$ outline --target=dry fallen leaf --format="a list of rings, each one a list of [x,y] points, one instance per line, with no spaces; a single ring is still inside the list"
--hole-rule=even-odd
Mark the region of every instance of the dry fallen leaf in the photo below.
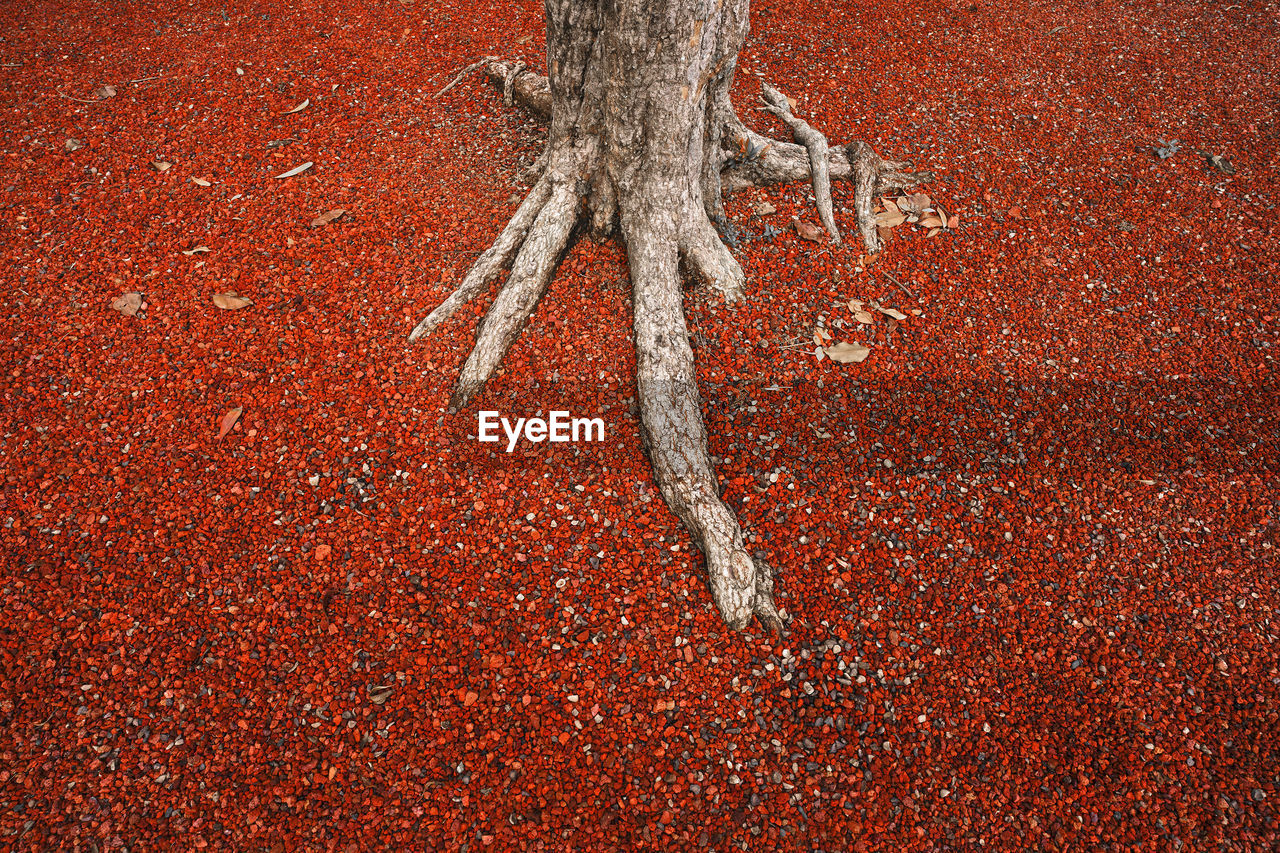
[[[876,223],[878,227],[891,228],[896,227],[906,221],[906,217],[902,212],[889,210],[878,214],[876,218]]]
[[[862,311],[864,304],[861,300],[851,299],[848,304],[849,309],[854,312]]]
[[[892,229],[888,227],[880,226],[877,229],[878,236],[882,242],[887,242],[891,239],[892,233]]]
[[[311,105],[309,99],[306,99],[294,107],[281,114],[283,115],[287,115],[299,112]]]
[[[855,318],[859,323],[868,324],[874,324],[875,322],[874,316],[870,313],[864,310],[858,310],[853,313]]]
[[[931,200],[927,194],[918,192],[897,200],[897,206],[905,214],[919,216],[930,206]]]
[[[877,310],[881,313],[886,315],[896,320],[901,321],[906,319],[907,315],[901,312],[891,308],[878,307]]]
[[[335,209],[322,214],[311,221],[311,227],[318,227],[326,225],[342,217],[347,212],[343,209]]]
[[[760,200],[756,206],[755,213],[760,216],[766,216],[776,212],[776,208],[767,200]]]
[[[242,407],[236,407],[229,411],[221,418],[219,432],[217,438],[219,441],[229,433],[239,418],[243,411]]]
[[[935,237],[945,229],[941,227],[933,227],[927,232],[926,237],[931,238]]]
[[[953,230],[957,228],[959,224],[959,218],[957,214],[952,214],[949,218],[947,222],[947,229]]]
[[[252,300],[237,295],[233,293],[214,293],[212,300],[215,306],[224,310],[239,310],[253,305]]]
[[[104,85],[95,90],[94,96],[99,99],[106,99],[116,96],[117,92],[116,87],[109,85]]]
[[[533,39],[533,34],[527,33],[516,38],[515,41],[518,44],[526,44],[530,43]]]
[[[188,250],[182,250],[182,255],[191,256],[200,253],[207,253],[211,251],[209,247],[201,245]]]
[[[142,306],[142,297],[141,293],[135,292],[128,292],[113,299],[111,303],[111,307],[120,313],[131,317],[136,315]]]
[[[371,702],[377,705],[384,705],[392,695],[394,691],[394,687],[390,685],[376,685],[368,688],[367,691]]]
[[[84,148],[84,144],[79,140],[74,138],[67,138],[64,143],[64,150],[69,153]]]
[[[786,96],[786,100],[793,114],[795,113],[798,108],[798,103],[796,99],[790,96]]]
[[[813,353],[817,361],[822,361],[825,356],[824,349],[820,346],[818,346]]]
[[[933,213],[922,218],[919,222],[919,226],[926,228],[945,228],[945,220]]]
[[[839,363],[859,363],[863,361],[869,356],[871,349],[863,344],[842,342],[831,347],[825,348],[825,353],[830,359]]]
[[[211,182],[200,178],[192,177],[191,179],[192,183],[202,187],[207,187],[211,186]]]
[[[173,164],[162,160],[153,160],[150,165],[156,172],[164,172],[171,168]]]
[[[815,242],[822,242],[823,230],[813,224],[801,220],[797,217],[792,216],[792,223],[797,235],[804,239]]]
[[[308,161],[284,173],[274,176],[277,179],[282,179],[292,177],[300,174],[311,168],[315,163]]]
[[[923,313],[923,309],[913,308],[915,309],[910,309],[909,313],[913,316],[920,317]]]
[[[1234,175],[1237,171],[1233,164],[1224,156],[1209,153],[1204,155],[1208,163],[1216,170],[1225,175]]]

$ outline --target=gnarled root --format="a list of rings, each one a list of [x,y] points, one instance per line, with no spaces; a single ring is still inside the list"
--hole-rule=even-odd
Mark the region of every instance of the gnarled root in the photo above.
[[[530,228],[538,217],[551,194],[551,182],[544,178],[536,183],[498,238],[474,263],[459,286],[409,333],[409,340],[414,341],[432,331],[487,286],[504,269],[524,243]]]
[[[576,222],[579,201],[573,182],[562,177],[553,176],[546,179],[550,187],[546,203],[540,209],[517,254],[509,277],[478,327],[476,342],[462,369],[449,403],[450,410],[457,412],[482,388],[525,326],[550,282]]]
[[[856,141],[848,145],[830,148],[827,153],[826,162],[829,180],[846,180],[854,182],[856,215],[859,230],[868,253],[875,254],[881,249],[871,204],[873,197],[933,181],[932,173],[908,171],[909,165],[901,162],[882,160],[866,142]],[[721,174],[724,192],[750,187],[811,180],[814,174],[811,161],[811,150],[800,145],[775,141],[762,136],[735,119],[731,123],[726,135],[745,141],[746,147],[761,154],[750,161],[731,163]],[[815,198],[820,196],[815,185]]]
[[[828,165],[828,143],[826,137],[803,120],[794,116],[787,98],[769,84],[764,84],[762,97],[768,110],[782,120],[791,129],[796,141],[805,147],[808,155],[816,204],[821,222],[837,244],[841,241],[840,233],[835,223]]]
[[[846,156],[849,162],[854,188],[854,203],[858,227],[868,253],[875,254],[880,250],[881,246],[873,208],[873,198],[880,193],[912,186],[933,178],[927,173],[910,173],[903,171],[908,165],[900,162],[882,160],[868,143],[856,141],[846,146]]]
[[[726,623],[735,630],[744,630],[755,615],[775,634],[783,627],[773,598],[772,574],[768,567],[755,563],[745,550],[742,531],[734,514],[719,496],[699,403],[693,356],[684,315],[678,270],[674,219],[624,214],[622,220],[632,278],[638,395],[642,435],[658,484],[667,504],[688,528],[706,556],[712,596]]]

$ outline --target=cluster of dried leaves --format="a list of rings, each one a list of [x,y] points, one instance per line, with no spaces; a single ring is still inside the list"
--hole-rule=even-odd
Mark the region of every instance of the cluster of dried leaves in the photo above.
[[[959,217],[953,214],[949,216],[939,204],[934,203],[926,193],[919,192],[894,199],[880,198],[883,209],[877,213],[876,223],[882,240],[887,240],[893,229],[904,224],[915,224],[927,229],[926,237],[934,237],[946,230],[958,228]]]
[[[907,314],[895,308],[883,306],[875,300],[866,302],[853,299],[836,303],[837,307],[847,307],[852,314],[855,323],[868,326],[883,325],[889,335],[911,316],[921,316],[921,309],[911,309]],[[857,341],[834,343],[834,334],[820,324],[813,334],[813,355],[819,361],[827,358],[842,364],[859,363],[867,359],[873,350],[870,346]],[[837,329],[844,329],[848,322],[842,318],[836,318],[831,325]]]

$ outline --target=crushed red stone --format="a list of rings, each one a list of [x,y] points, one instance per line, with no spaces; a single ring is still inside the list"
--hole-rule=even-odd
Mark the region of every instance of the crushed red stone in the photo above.
[[[832,141],[863,138],[940,176],[927,190],[959,224],[935,237],[902,225],[878,263],[857,274],[858,252],[761,232],[813,214],[806,186],[737,194],[728,206],[753,294],[739,307],[693,289],[687,306],[724,493],[779,576],[779,602],[794,617],[785,642],[727,633],[710,604],[698,554],[655,490],[637,435],[623,250],[582,241],[569,253],[543,305],[478,404],[456,417],[442,411],[482,305],[411,347],[404,338],[496,234],[521,197],[517,171],[537,154],[541,131],[476,76],[434,99],[456,70],[486,53],[541,64],[542,4],[360,3],[100,7],[61,0],[0,24],[2,344],[0,540],[5,618],[0,626],[0,847],[19,850],[715,849],[852,850],[1275,850],[1278,838],[1277,503],[1277,233],[1274,21],[1263,6],[956,3],[756,4],[734,96],[748,122],[778,137],[784,131],[754,108],[761,78],[781,88]],[[559,409],[606,420],[606,442],[504,447],[473,441],[479,407],[522,418]],[[874,350],[862,365],[815,360],[810,341],[817,325]],[[847,300],[876,301],[908,315],[895,331],[856,324]],[[240,311],[214,308],[215,292],[251,299]],[[838,220],[848,230],[850,192],[835,187]],[[142,295],[134,317],[111,308],[127,292]],[[236,407],[243,412],[220,442],[219,423]]]

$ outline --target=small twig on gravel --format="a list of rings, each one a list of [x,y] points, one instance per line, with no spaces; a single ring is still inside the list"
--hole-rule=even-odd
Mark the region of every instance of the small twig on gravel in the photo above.
[[[162,79],[163,79],[163,75],[154,76],[132,79],[126,82],[130,84],[134,84]]]
[[[883,270],[883,274],[909,297],[913,299],[917,298],[915,294],[898,280],[890,273]]]
[[[82,103],[95,104],[99,103],[104,99],[87,99],[71,96],[60,92],[56,92],[60,97]]]
[[[462,69],[449,84],[436,93],[435,97],[440,97],[452,88],[463,79],[466,75],[475,70],[490,63],[498,60],[498,57],[492,56],[485,56],[473,63]]]

